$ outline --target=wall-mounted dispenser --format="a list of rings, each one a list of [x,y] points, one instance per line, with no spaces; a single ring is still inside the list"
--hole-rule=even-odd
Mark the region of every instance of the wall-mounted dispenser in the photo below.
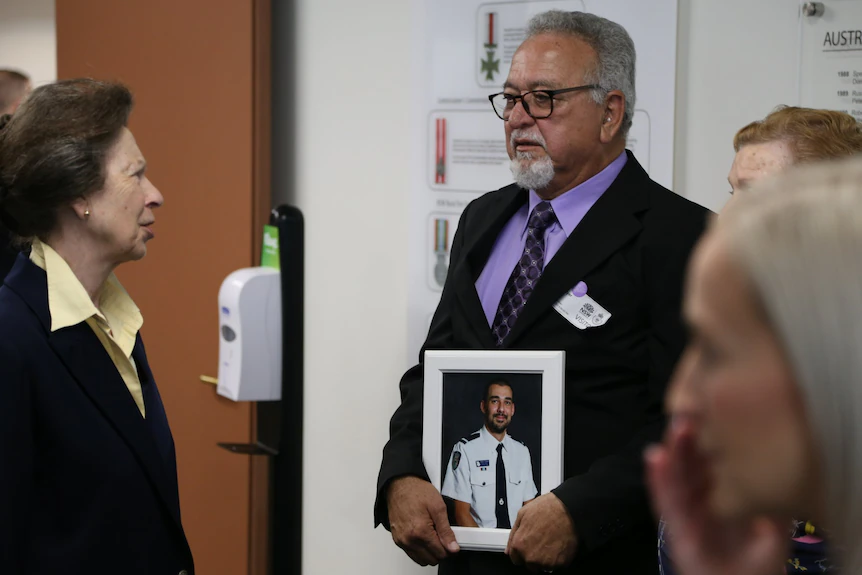
[[[253,400],[255,428],[250,443],[218,442],[219,446],[234,453],[271,457],[268,500],[270,532],[268,536],[271,565],[267,575],[294,575],[302,572],[303,444],[304,387],[303,379],[304,283],[304,226],[302,214],[297,208],[283,205],[272,210],[270,224],[275,229],[264,244],[264,254],[274,246],[271,238],[277,238],[278,250],[272,255],[281,271],[271,267],[247,268],[231,273],[225,280],[219,293],[220,360],[217,384],[219,394],[237,401]],[[214,378],[202,378],[212,383]]]
[[[237,270],[228,275],[221,285],[218,296],[220,341],[219,345],[218,394],[236,401],[273,401],[281,399],[282,383],[282,334],[281,287],[279,270],[267,267],[256,267]]]

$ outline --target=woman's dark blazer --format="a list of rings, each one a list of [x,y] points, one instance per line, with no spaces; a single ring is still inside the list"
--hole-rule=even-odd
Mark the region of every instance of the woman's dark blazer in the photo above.
[[[96,574],[107,573],[167,575],[193,574],[192,556],[181,524],[174,445],[164,409],[139,334],[133,352],[143,392],[146,418],[142,416],[117,369],[91,328],[85,323],[51,333],[45,272],[21,253],[0,289],[0,573],[7,575],[30,574]]]

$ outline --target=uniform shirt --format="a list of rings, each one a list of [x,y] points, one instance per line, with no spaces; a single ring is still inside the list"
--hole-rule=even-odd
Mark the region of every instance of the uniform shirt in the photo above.
[[[112,272],[101,288],[100,300],[101,310],[94,305],[87,292],[65,260],[50,246],[36,239],[32,244],[30,258],[33,263],[47,272],[48,302],[52,332],[86,322],[95,333],[116,367],[143,417],[146,416],[140,381],[132,353],[138,332],[143,324],[143,319],[139,310]]]
[[[510,517],[510,524],[514,525],[518,510],[522,507],[523,503],[537,497],[537,491],[533,477],[531,458],[529,450],[525,445],[507,434],[500,443],[484,426],[468,438],[463,438],[456,443],[451,454],[441,492],[444,496],[470,504],[471,514],[479,527],[496,527],[496,475],[497,445],[503,443],[502,456],[506,471],[508,512]]]

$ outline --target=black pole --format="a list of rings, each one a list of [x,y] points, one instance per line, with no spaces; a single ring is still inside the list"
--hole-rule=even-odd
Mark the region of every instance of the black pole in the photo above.
[[[302,214],[297,208],[281,205],[272,211],[272,224],[278,226],[281,276],[283,345],[282,400],[269,406],[264,402],[258,403],[260,416],[265,415],[261,410],[280,409],[280,424],[258,432],[279,433],[278,452],[273,459],[273,491],[274,495],[272,544],[273,556],[273,575],[301,575],[302,542],[303,448],[303,392],[304,224]],[[258,417],[261,424],[272,421],[272,417]]]

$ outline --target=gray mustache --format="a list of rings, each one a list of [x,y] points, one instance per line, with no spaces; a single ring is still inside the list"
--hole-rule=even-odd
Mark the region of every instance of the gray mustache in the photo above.
[[[529,142],[540,146],[545,150],[546,143],[544,139],[541,135],[524,130],[516,129],[510,134],[510,145],[514,148],[516,140],[528,141]]]

